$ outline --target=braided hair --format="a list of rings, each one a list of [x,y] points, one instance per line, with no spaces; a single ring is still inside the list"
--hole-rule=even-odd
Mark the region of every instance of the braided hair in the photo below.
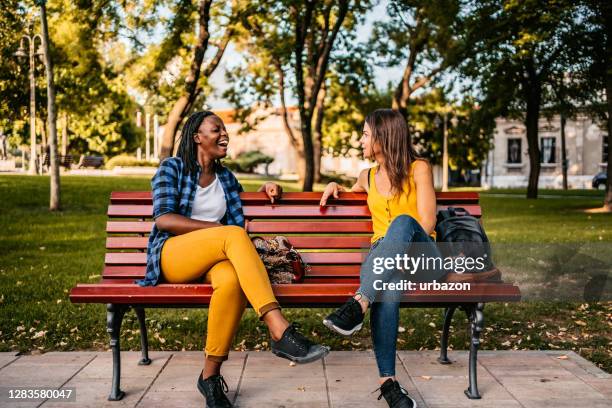
[[[193,137],[198,131],[201,124],[206,117],[215,115],[210,111],[198,111],[191,114],[185,123],[181,131],[181,140],[176,155],[178,157],[183,161],[187,174],[195,174],[198,166],[197,157],[197,147]],[[215,161],[215,166],[219,164]]]

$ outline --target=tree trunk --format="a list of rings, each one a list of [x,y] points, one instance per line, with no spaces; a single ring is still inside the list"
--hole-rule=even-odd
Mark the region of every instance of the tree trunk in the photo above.
[[[199,7],[199,31],[198,40],[194,52],[194,56],[190,67],[190,71],[186,79],[183,93],[176,102],[168,116],[167,124],[165,124],[160,155],[160,161],[173,155],[176,135],[178,127],[190,110],[194,102],[197,95],[197,85],[200,75],[202,62],[208,45],[209,36],[208,27],[210,16],[210,9],[212,0],[201,0]]]
[[[319,183],[321,179],[321,170],[322,148],[322,127],[324,116],[324,103],[326,92],[326,87],[324,83],[317,99],[317,103],[315,109],[315,119],[313,147],[314,163],[314,182]]]
[[[311,122],[312,118],[306,115],[301,116],[302,127],[301,125],[303,143],[304,161],[304,178],[302,191],[308,192],[313,190],[314,178],[314,153]]]
[[[540,153],[538,137],[538,126],[540,110],[541,88],[541,84],[537,81],[530,81],[530,86],[527,90],[527,109],[525,121],[527,136],[528,149],[530,166],[529,173],[529,179],[527,191],[527,199],[536,199],[538,195],[538,185],[540,170]]]
[[[49,48],[49,38],[46,11],[46,3],[44,0],[40,2],[41,12],[42,36],[42,42],[45,59],[46,74],[47,80],[48,112],[49,139],[50,155],[50,201],[49,210],[56,211],[60,209],[60,181],[57,142],[56,114],[55,95],[55,90],[53,74],[53,66]]]
[[[68,123],[67,114],[64,112],[62,115],[62,155],[65,156],[67,155],[68,147]]]

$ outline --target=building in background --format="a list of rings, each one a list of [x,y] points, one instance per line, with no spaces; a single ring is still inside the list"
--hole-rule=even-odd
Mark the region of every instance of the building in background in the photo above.
[[[528,183],[529,169],[529,160],[525,126],[518,120],[497,118],[493,146],[483,167],[481,185],[486,188],[501,188],[526,187]],[[590,188],[593,176],[604,169],[607,162],[608,146],[608,132],[588,117],[582,116],[574,120],[567,119],[565,129],[568,166],[568,188]],[[539,182],[541,188],[562,188],[561,132],[559,115],[549,119],[541,118],[539,122],[539,139],[541,168]]]
[[[259,151],[275,159],[268,167],[269,174],[290,179],[297,179],[299,161],[296,149],[291,143],[285,129],[279,108],[268,108],[254,111],[252,115],[262,118],[257,124],[255,129],[239,134],[241,126],[235,119],[234,110],[213,110],[224,121],[230,137],[229,157],[234,158],[241,153],[253,150]],[[357,177],[361,169],[370,166],[369,162],[362,160],[356,155],[352,157],[334,157],[325,153],[321,161],[321,169],[323,173],[342,173],[351,177]],[[289,123],[296,138],[301,139],[299,112],[297,107],[288,107],[288,113]],[[263,173],[264,166],[261,166],[261,173]]]

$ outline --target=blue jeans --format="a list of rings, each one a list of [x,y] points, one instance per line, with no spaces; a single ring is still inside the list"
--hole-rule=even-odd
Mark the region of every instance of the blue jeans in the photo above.
[[[400,215],[393,220],[384,237],[376,241],[372,246],[368,255],[361,268],[360,275],[361,284],[358,292],[370,300],[371,304],[370,320],[372,337],[375,354],[380,376],[385,377],[395,376],[396,345],[399,321],[399,292],[383,293],[374,289],[374,281],[379,280],[386,283],[393,282],[408,278],[414,282],[423,282],[439,280],[447,273],[442,270],[420,271],[409,277],[401,271],[391,270],[378,274],[373,273],[374,258],[378,257],[393,258],[398,254],[413,254],[415,248],[412,243],[423,243],[418,245],[418,254],[432,257],[441,256],[434,242],[415,219],[407,215]]]

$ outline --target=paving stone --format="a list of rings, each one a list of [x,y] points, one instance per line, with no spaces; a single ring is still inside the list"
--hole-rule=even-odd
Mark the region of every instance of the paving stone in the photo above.
[[[576,401],[582,400],[605,399],[604,395],[594,388],[589,386],[576,377],[572,378],[548,378],[530,377],[515,377],[499,378],[499,380],[508,391],[517,397],[520,401],[527,400],[573,400],[577,405],[584,406]]]
[[[586,380],[590,378],[612,379],[612,375],[605,372],[590,362],[572,351],[562,355],[569,357],[566,359],[559,359],[558,356],[563,354],[555,355],[549,355],[559,366],[582,379]]]
[[[376,362],[374,352],[371,350],[367,350],[363,351],[333,351],[328,354],[325,359],[325,362],[328,367],[336,365],[344,366],[353,365],[358,365],[366,363],[371,365],[376,366]]]
[[[0,368],[4,367],[4,366],[9,364],[19,358],[19,357],[16,352],[0,352]]]
[[[290,366],[288,361],[277,357],[269,352],[255,353],[250,352],[247,358],[242,380],[236,402],[237,407],[288,407],[305,408],[328,407],[327,395],[323,365],[321,361],[303,365]]]
[[[384,400],[376,400],[381,393],[377,389],[379,385],[378,369],[372,352],[368,351],[348,352],[331,353],[325,364],[331,403],[334,408],[339,407],[386,407]],[[396,376],[398,381],[415,400],[420,407],[426,407],[412,381],[404,369],[399,358],[396,363]],[[334,363],[330,362],[332,356],[336,357]],[[345,353],[344,355],[334,356],[340,353]],[[346,364],[339,364],[342,360]]]
[[[125,397],[119,401],[109,401],[107,400],[111,387],[111,378],[89,378],[78,375],[65,385],[68,387],[75,387],[76,391],[76,403],[71,404],[59,401],[48,401],[41,406],[48,408],[64,408],[72,406],[80,408],[91,408],[106,407],[110,408],[133,407],[141,397],[151,382],[151,378],[131,378],[127,381],[122,382],[121,388],[125,393]]]
[[[143,403],[148,402],[150,393],[184,394],[193,395],[185,402],[194,401],[199,401],[200,406],[203,398],[196,387],[196,381],[203,368],[201,359],[195,359],[187,360],[183,358],[182,353],[178,353],[173,356],[154,382],[146,397],[143,399]],[[230,360],[223,363],[221,373],[227,382],[229,389],[228,398],[233,399],[241,376],[246,353],[241,353],[241,355],[232,355]],[[162,400],[163,396],[154,396],[154,400]]]
[[[592,378],[585,381],[592,386],[608,399],[612,400],[612,379],[601,379],[597,378],[593,379]]]
[[[412,377],[417,388],[428,405],[441,404],[450,404],[454,403],[458,406],[491,406],[492,402],[504,401],[508,404],[516,399],[506,391],[503,386],[492,377],[481,375],[478,378],[478,389],[483,399],[477,400],[470,400],[465,396],[464,391],[468,386],[467,378],[460,380],[456,377],[435,376],[427,377]]]
[[[467,378],[468,374],[468,356],[467,352],[452,352],[447,355],[453,364],[440,364],[437,360],[439,353],[431,351],[422,352],[414,351],[398,351],[399,357],[403,362],[406,369],[411,376],[435,376],[460,377]]]
[[[140,352],[128,352],[121,352],[121,375],[122,381],[134,378],[154,378],[172,354],[171,352],[159,352],[155,351],[149,353],[149,357],[153,362],[149,365],[137,365],[141,355]],[[79,374],[80,377],[89,378],[112,378],[112,352],[98,353],[96,358]]]
[[[40,355],[25,355],[16,360],[9,365],[0,370],[0,387],[58,387],[67,381],[96,356],[96,353],[49,353]]]
[[[521,400],[523,407],[528,408],[573,408],[577,407],[592,408],[610,408],[612,401],[608,400],[594,399],[566,400],[552,399],[549,400],[542,399],[538,400]]]

